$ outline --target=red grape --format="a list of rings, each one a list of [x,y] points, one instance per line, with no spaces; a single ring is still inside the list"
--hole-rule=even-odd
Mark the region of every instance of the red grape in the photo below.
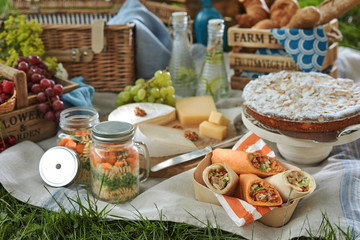
[[[60,96],[56,95],[55,95],[51,98],[51,102],[56,102],[54,101],[60,100]]]
[[[55,111],[54,115],[56,123],[57,122],[59,122],[60,118],[61,111]]]
[[[31,92],[35,93],[36,94],[42,91],[42,89],[40,85],[41,84],[35,83],[37,84],[33,84],[31,88]]]
[[[54,89],[50,87],[49,87],[45,89],[45,95],[50,98],[52,98],[55,94],[54,93]]]
[[[27,62],[27,58],[23,56],[19,56],[17,59],[17,61],[18,63],[23,62]]]
[[[50,121],[54,121],[55,120],[55,116],[53,111],[49,111],[45,113],[45,119]]]
[[[40,58],[38,56],[34,55],[30,55],[28,58],[30,64],[34,66],[39,65],[40,63]]]
[[[50,79],[51,88],[52,87],[56,86],[54,85],[56,84],[54,80]]]
[[[0,146],[0,153],[4,151],[5,150],[7,149],[3,146]]]
[[[46,102],[47,98],[47,97],[44,92],[39,92],[37,95],[37,100],[40,102]]]
[[[31,76],[31,81],[34,83],[40,83],[40,82],[43,77],[41,74],[37,73],[33,73]]]
[[[26,73],[27,73],[27,72],[29,68],[29,66],[27,62],[23,61],[21,62],[19,62],[17,69],[22,71]]]
[[[12,146],[16,144],[17,142],[16,137],[13,135],[9,135],[5,140],[5,141],[7,145],[8,146]]]
[[[52,103],[52,108],[56,111],[60,111],[64,109],[64,104],[61,100],[57,100]]]
[[[43,78],[42,80],[41,78],[40,84],[43,89],[49,88],[51,85],[50,81],[48,80],[50,79]]]
[[[60,84],[55,84],[53,88],[56,95],[62,96],[63,90],[63,86]]]
[[[40,103],[38,106],[38,111],[44,114],[48,112],[50,110],[49,106],[45,103]]]

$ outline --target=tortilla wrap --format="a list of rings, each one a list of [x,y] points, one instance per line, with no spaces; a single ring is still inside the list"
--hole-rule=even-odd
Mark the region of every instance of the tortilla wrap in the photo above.
[[[210,190],[216,193],[226,195],[232,196],[238,184],[238,176],[231,168],[224,164],[219,163],[215,163],[215,164],[210,165],[204,169],[203,174],[202,176],[205,183]],[[225,177],[220,176],[224,174]]]
[[[277,189],[281,196],[284,202],[294,199],[302,198],[308,195],[314,191],[316,187],[316,183],[313,177],[309,174],[302,170],[292,169],[294,170],[289,170],[270,177],[264,178]],[[298,184],[291,183],[295,181]]]
[[[284,167],[274,158],[269,157],[260,153],[250,153],[242,151],[237,150],[225,149],[218,148],[214,150],[211,159],[212,163],[222,163],[227,165],[234,171],[238,174],[244,174],[251,173],[255,174],[260,177],[266,177],[270,176],[275,175],[286,170],[286,168]],[[264,161],[264,163],[258,165],[258,167],[255,166],[258,161]]]
[[[281,197],[278,191],[269,183],[263,179],[259,177],[254,174],[241,174],[239,177],[239,183],[237,188],[235,192],[235,196],[247,202],[252,205],[257,206],[265,206],[269,207],[276,206],[280,206],[283,202]]]

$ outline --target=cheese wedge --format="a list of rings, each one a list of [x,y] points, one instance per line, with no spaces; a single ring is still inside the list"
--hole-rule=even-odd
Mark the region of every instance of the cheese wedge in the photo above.
[[[151,124],[146,123],[138,124],[135,134],[135,141],[139,141],[145,143],[149,151],[150,157],[159,157],[175,155],[195,150],[197,149],[196,145],[190,140],[184,137],[184,130],[168,127]]]
[[[130,104],[122,105],[117,108],[109,114],[108,119],[110,121],[122,121],[127,122],[132,124],[136,127],[138,124],[146,122],[147,123],[151,123],[160,125],[165,124],[176,119],[176,115],[175,108],[168,105],[156,103],[132,103]],[[146,116],[137,116],[135,113],[135,108],[138,107],[142,109],[146,112]]]
[[[214,111],[211,111],[211,113],[209,117],[208,121],[212,123],[224,126],[228,126],[229,122],[229,119],[225,117],[222,113]]]
[[[216,107],[212,96],[197,96],[195,97],[190,97],[180,98],[176,100],[176,110],[178,118],[182,125],[197,125],[209,118],[211,111],[216,111]]]
[[[199,132],[201,136],[205,136],[219,140],[223,140],[226,136],[227,131],[227,127],[225,126],[220,125],[212,123],[207,121],[203,121],[199,126]]]

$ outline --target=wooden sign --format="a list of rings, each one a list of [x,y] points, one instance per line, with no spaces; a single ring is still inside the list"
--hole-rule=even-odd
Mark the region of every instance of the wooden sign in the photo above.
[[[301,71],[301,70],[290,56],[263,55],[259,54],[242,53],[238,53],[230,52],[229,57],[230,68],[250,71],[257,72],[276,72],[284,70],[289,71]],[[326,56],[325,56],[321,70],[323,70],[333,65],[337,58],[337,53],[338,43],[333,43],[328,49]]]
[[[264,48],[281,49],[283,48],[281,44],[276,40],[270,31],[271,30],[263,29],[259,29],[255,30],[250,28],[241,28],[240,29],[238,25],[231,27],[228,30],[228,45],[231,46],[238,46],[256,48]]]

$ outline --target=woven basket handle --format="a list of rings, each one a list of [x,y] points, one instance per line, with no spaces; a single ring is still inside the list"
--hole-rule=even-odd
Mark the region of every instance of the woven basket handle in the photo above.
[[[5,65],[4,64],[0,64],[0,75],[10,80],[13,80],[15,84],[17,94],[16,95],[16,107],[17,109],[25,107],[29,105],[27,87],[26,74],[22,71],[16,69]]]

